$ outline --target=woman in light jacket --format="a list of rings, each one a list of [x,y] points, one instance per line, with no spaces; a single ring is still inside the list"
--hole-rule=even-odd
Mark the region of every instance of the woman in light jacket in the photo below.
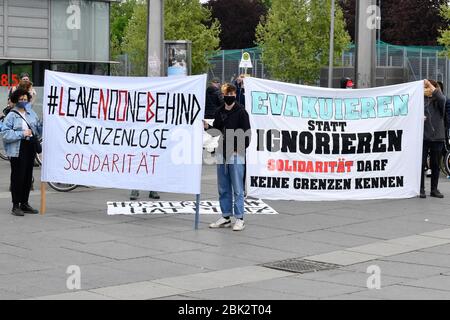
[[[22,88],[19,88],[11,94],[11,102],[14,106],[4,120],[3,127],[1,131],[5,149],[7,156],[10,157],[11,171],[11,190],[13,206],[11,213],[16,216],[24,216],[25,213],[33,214],[37,214],[38,210],[33,209],[29,204],[29,196],[32,183],[34,159],[36,155],[34,139],[38,139],[42,132],[42,125],[37,115],[28,104],[31,99],[31,94]]]

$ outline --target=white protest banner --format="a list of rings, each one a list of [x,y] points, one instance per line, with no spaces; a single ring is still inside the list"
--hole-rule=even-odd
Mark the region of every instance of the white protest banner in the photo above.
[[[248,195],[256,198],[278,200],[318,201],[410,198],[419,195],[424,119],[424,82],[420,81],[399,85],[369,89],[353,90],[318,88],[250,78],[245,78],[246,104],[252,128],[252,142],[247,151],[247,185]]]
[[[42,181],[105,187],[146,190],[177,193],[200,194],[201,182],[203,125],[206,85],[206,75],[174,78],[151,78],[111,77],[74,74],[46,71],[43,108],[44,120]]]

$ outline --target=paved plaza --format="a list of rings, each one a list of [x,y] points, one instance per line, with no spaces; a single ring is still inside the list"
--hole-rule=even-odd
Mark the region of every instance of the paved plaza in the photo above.
[[[82,187],[65,194],[47,190],[47,211],[45,215],[15,217],[10,214],[11,204],[8,190],[10,169],[7,161],[0,162],[0,299],[216,299],[251,300],[334,299],[450,299],[450,181],[443,177],[440,183],[440,191],[446,195],[445,199],[418,199],[351,202],[304,202],[266,201],[280,215],[250,215],[246,217],[247,227],[243,232],[234,232],[230,229],[210,230],[207,225],[219,216],[202,215],[199,230],[194,231],[194,215],[107,216],[106,201],[128,201],[129,191]],[[334,269],[302,274],[266,268],[265,263],[297,258],[336,265]],[[217,200],[215,165],[203,167],[202,200]],[[66,283],[70,275],[66,273],[68,266],[79,266],[81,273],[81,290],[69,290]],[[381,274],[381,289],[368,289],[368,266],[377,266]],[[161,200],[194,200],[193,196],[162,193]],[[34,190],[31,197],[33,206],[39,207],[39,192]],[[141,200],[147,200],[148,193],[141,192]],[[39,178],[40,170],[35,169],[35,178]]]

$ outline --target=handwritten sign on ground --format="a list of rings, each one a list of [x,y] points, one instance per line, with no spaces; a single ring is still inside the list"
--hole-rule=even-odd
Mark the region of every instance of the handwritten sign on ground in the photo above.
[[[196,210],[196,201],[160,201],[156,202],[107,202],[108,215],[130,215],[153,214],[195,214]],[[246,199],[244,205],[246,214],[254,214],[273,215],[278,214],[275,210],[261,200],[250,200]],[[220,205],[218,201],[201,201],[199,206],[200,210],[200,214],[208,215],[209,214],[221,214]]]

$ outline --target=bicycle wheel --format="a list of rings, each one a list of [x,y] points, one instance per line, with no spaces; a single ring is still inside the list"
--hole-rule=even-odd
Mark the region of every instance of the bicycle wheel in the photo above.
[[[35,162],[38,166],[42,166],[43,157],[42,159],[43,154],[42,153],[40,154],[36,154],[35,161]],[[42,147],[42,139],[40,139],[40,143]]]
[[[56,191],[61,192],[68,192],[73,190],[77,188],[79,186],[74,184],[70,184],[58,183],[48,182],[48,185],[53,189]]]
[[[0,151],[0,158],[3,160],[7,160],[9,159],[4,152],[4,151],[2,148]]]
[[[9,159],[4,149],[3,141],[0,141],[0,158],[3,160],[7,160]]]
[[[449,151],[444,158],[444,162],[445,170],[447,174],[447,176],[450,176],[450,151]]]

